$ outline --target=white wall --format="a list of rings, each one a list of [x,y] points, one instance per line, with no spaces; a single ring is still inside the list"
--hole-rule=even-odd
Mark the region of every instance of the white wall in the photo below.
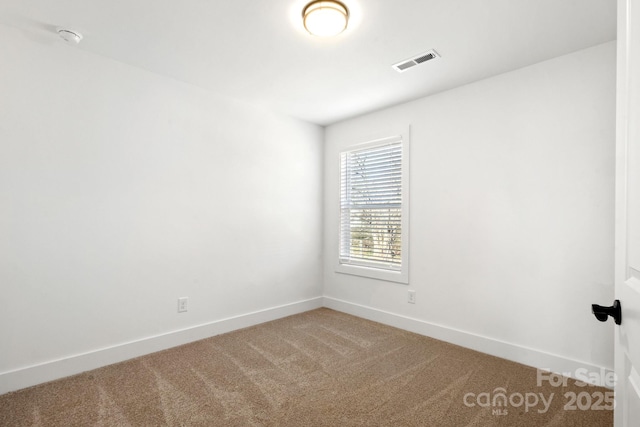
[[[613,323],[601,324],[590,313],[590,304],[613,302],[613,230],[615,115],[615,42],[611,42],[442,93],[330,126],[326,129],[325,177],[325,299],[328,306],[403,327],[531,365],[559,370],[580,366],[612,368],[613,362]],[[410,286],[334,273],[338,244],[338,151],[346,145],[411,124]],[[417,290],[417,304],[407,304],[407,289]]]
[[[322,304],[322,128],[247,105],[224,99],[188,85],[94,55],[47,38],[41,39],[0,25],[0,205],[0,374],[1,392],[210,334],[216,328],[179,339],[125,349],[131,343],[253,312],[277,308],[273,313],[253,320],[259,321]],[[64,368],[54,362],[115,348],[108,356]],[[177,314],[177,297],[189,296],[189,312]],[[30,368],[44,367],[26,381]]]

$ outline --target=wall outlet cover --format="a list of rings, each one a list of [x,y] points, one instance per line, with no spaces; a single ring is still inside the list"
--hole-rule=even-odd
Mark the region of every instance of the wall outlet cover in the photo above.
[[[187,312],[188,308],[188,297],[182,297],[178,298],[178,311],[179,313],[183,312]]]
[[[414,304],[415,304],[416,300],[416,291],[414,290],[409,290],[408,293],[408,302]]]

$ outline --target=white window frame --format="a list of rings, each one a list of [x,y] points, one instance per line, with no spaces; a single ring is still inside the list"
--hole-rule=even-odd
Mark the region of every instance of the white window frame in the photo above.
[[[357,144],[351,145],[340,151],[338,158],[338,172],[342,173],[341,156],[345,153],[386,145],[393,143],[400,142],[402,146],[402,161],[401,184],[402,188],[401,221],[401,268],[384,268],[367,265],[360,265],[354,262],[344,262],[340,259],[341,231],[341,225],[340,205],[338,209],[338,253],[335,268],[336,272],[405,284],[409,283],[409,167],[409,141],[410,131],[407,127],[405,131],[397,133],[390,133],[385,137]],[[338,195],[340,195],[341,187],[341,182],[338,183]]]

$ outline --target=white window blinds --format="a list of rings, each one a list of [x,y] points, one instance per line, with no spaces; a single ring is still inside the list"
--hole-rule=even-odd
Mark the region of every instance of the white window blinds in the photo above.
[[[347,151],[341,153],[341,177],[340,264],[353,264],[391,270],[400,270],[402,266],[402,166],[403,152],[402,139],[398,137],[391,140],[386,140],[383,144]]]

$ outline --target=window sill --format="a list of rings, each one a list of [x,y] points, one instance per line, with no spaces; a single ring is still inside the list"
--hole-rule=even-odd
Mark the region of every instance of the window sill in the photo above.
[[[404,267],[402,270],[396,271],[376,268],[356,265],[338,263],[335,268],[336,273],[346,274],[370,278],[380,280],[406,284],[408,284],[408,273]]]

